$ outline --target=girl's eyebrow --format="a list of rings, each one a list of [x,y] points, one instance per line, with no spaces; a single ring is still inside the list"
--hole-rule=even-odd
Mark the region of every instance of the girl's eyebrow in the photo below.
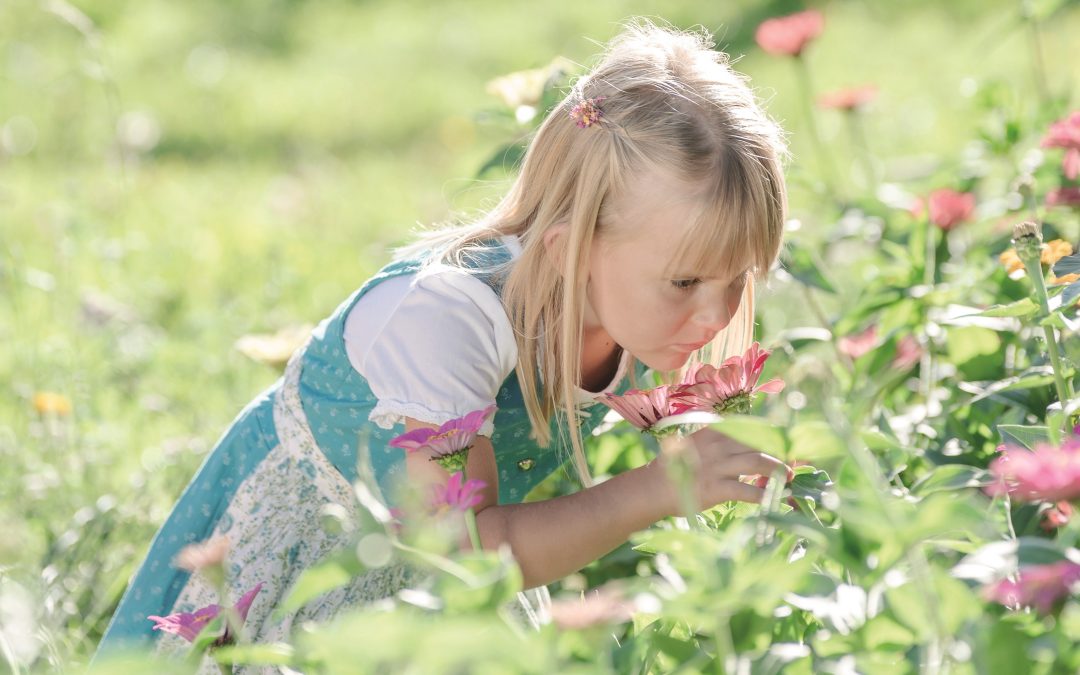
[[[721,279],[721,277],[715,276],[704,275],[696,273],[687,273],[685,274],[674,274],[670,277],[673,279],[691,279],[712,280]],[[738,273],[732,276],[728,281],[732,282],[747,274],[751,271],[752,266],[748,266]]]

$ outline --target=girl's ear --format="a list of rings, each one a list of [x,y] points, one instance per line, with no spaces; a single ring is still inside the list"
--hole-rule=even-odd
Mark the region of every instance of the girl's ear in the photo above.
[[[546,257],[549,262],[561,276],[565,273],[565,247],[569,231],[569,225],[565,222],[559,222],[550,226],[543,234],[543,242],[546,252]]]

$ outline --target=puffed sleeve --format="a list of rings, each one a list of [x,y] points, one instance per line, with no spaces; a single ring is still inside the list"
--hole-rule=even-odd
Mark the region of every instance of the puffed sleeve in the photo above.
[[[367,381],[378,402],[368,418],[387,430],[407,417],[438,425],[495,403],[496,394],[515,365],[517,354],[512,328],[499,298],[487,284],[462,270],[447,267],[383,281],[360,299],[346,317],[345,342],[351,364]],[[489,419],[479,433],[490,437],[494,425]]]

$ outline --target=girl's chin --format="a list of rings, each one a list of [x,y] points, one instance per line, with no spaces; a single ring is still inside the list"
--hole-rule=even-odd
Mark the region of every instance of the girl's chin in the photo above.
[[[671,351],[666,353],[652,354],[635,357],[649,368],[655,371],[660,372],[672,371],[680,369],[688,362],[692,352],[683,353],[676,351]]]

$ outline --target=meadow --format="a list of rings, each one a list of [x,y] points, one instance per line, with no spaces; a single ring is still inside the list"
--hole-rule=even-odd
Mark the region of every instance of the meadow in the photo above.
[[[722,506],[690,519],[662,523],[551,590],[558,601],[609,584],[630,605],[583,625],[553,623],[535,634],[515,634],[496,610],[514,588],[513,567],[495,555],[470,558],[470,570],[499,570],[485,586],[471,577],[437,585],[443,608],[433,613],[406,603],[379,614],[360,612],[276,646],[220,652],[224,661],[282,664],[306,672],[416,668],[416,672],[1076,672],[1080,667],[1080,597],[1064,580],[1080,562],[1080,522],[1071,516],[1080,476],[1057,492],[996,492],[1002,443],[1044,461],[1035,476],[1075,470],[1070,435],[1077,419],[1077,255],[1080,239],[1080,184],[1067,158],[1080,149],[1080,119],[1049,143],[1077,109],[1079,9],[1071,0],[1008,2],[592,2],[588,3],[404,2],[12,1],[0,4],[0,502],[0,662],[13,673],[83,669],[147,544],[207,451],[246,402],[278,377],[284,355],[419,227],[482,210],[506,187],[516,153],[550,100],[630,15],[661,16],[679,27],[708,27],[790,135],[790,217],[784,261],[758,295],[758,340],[773,351],[766,370],[786,381],[784,392],[716,425],[742,441],[807,465],[794,509],[779,491],[763,507]],[[825,26],[799,56],[767,53],[754,39],[764,20],[809,8],[822,12]],[[648,460],[652,442],[627,424],[588,441],[594,474],[608,476]],[[548,67],[558,56],[565,74],[512,102],[488,84],[509,73]],[[1023,596],[1024,568],[1049,566],[1052,602]],[[1043,245],[1025,265],[1021,221],[1036,222]],[[562,470],[536,490],[533,499],[577,488]],[[866,85],[861,102],[821,101],[824,94]],[[358,562],[335,561],[323,579],[357,571]],[[418,638],[426,660],[413,663]]]

